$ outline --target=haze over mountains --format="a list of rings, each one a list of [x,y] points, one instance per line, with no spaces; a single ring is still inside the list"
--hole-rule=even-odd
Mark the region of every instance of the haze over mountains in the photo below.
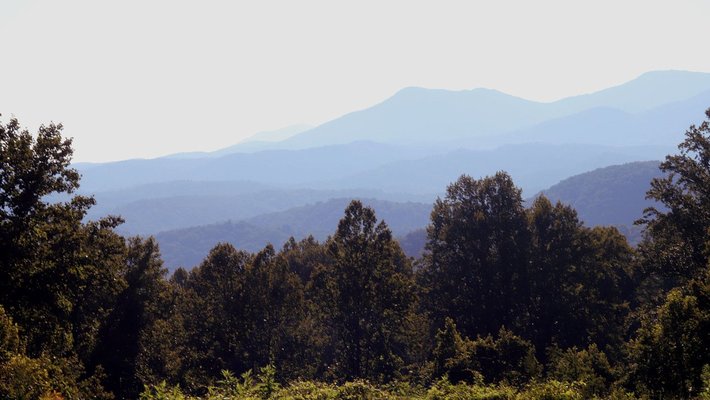
[[[214,244],[220,242],[230,242],[245,250],[257,251],[269,242],[278,247],[290,237],[302,238],[311,235],[318,240],[323,240],[331,234],[351,197],[334,199],[244,219],[161,232],[157,235],[166,264],[173,268],[177,266],[192,266],[200,261]],[[571,177],[541,192],[552,201],[568,204],[576,209],[581,221],[590,226],[599,225],[612,225],[628,236],[633,245],[640,240],[641,229],[633,224],[641,217],[643,209],[658,205],[644,198],[651,179],[662,176],[656,160],[605,167]],[[427,237],[424,228],[428,223],[433,203],[384,201],[372,199],[362,199],[365,204],[374,208],[380,218],[386,221],[408,255],[414,257],[421,255]],[[534,196],[528,199],[529,204]]]
[[[230,242],[242,249],[255,252],[263,248],[266,243],[271,243],[278,248],[292,236],[296,238],[304,238],[311,235],[320,242],[331,235],[352,197],[333,199],[323,202],[297,207],[284,211],[260,215],[240,221],[229,221],[221,223],[161,232],[156,237],[160,244],[165,264],[171,267],[180,266],[191,267],[199,263],[217,242]],[[402,236],[427,224],[431,210],[431,204],[411,202],[395,202],[372,199],[360,199],[363,203],[375,209],[379,218],[387,222],[394,235]]]
[[[642,181],[658,173],[653,162],[602,170],[554,185],[571,176],[605,167],[633,162],[659,160],[675,150],[689,124],[699,120],[710,103],[710,73],[663,71],[647,73],[628,83],[594,93],[544,103],[526,100],[488,89],[456,91],[415,88],[402,89],[384,102],[311,128],[300,126],[277,132],[263,133],[233,146],[210,153],[186,153],[146,160],[130,160],[101,164],[76,164],[83,176],[81,193],[94,194],[99,202],[88,217],[120,213],[126,220],[123,233],[144,235],[172,231],[158,236],[165,252],[177,242],[183,247],[198,241],[188,228],[209,225],[223,235],[208,234],[209,228],[199,228],[205,238],[224,240],[251,239],[234,245],[248,247],[310,233],[321,239],[325,234],[310,221],[320,215],[330,217],[336,203],[331,199],[366,198],[385,208],[400,221],[407,219],[396,209],[407,210],[415,224],[402,224],[395,233],[401,236],[424,226],[432,201],[445,190],[446,185],[464,173],[478,178],[502,170],[508,171],[527,198],[544,189],[551,198],[573,203],[588,224],[628,225],[632,206],[644,208],[643,201],[610,201],[637,197],[643,186]],[[182,235],[194,240],[167,240]],[[639,218],[641,208],[630,219]]]
[[[489,89],[477,89],[460,91],[414,88],[404,89],[385,101],[368,109],[351,113],[289,138],[278,144],[280,148],[305,148],[320,145],[341,144],[359,140],[369,140],[387,143],[435,143],[440,144],[450,141],[449,146],[456,146],[458,140],[475,145],[470,139],[507,133],[525,129],[546,121],[573,115],[597,108],[610,108],[631,114],[642,113],[674,102],[683,102],[703,94],[710,98],[710,74],[673,71],[648,72],[632,82],[590,94],[568,98],[550,103],[533,102]],[[500,140],[488,143],[498,145],[506,144],[507,140],[504,135]]]

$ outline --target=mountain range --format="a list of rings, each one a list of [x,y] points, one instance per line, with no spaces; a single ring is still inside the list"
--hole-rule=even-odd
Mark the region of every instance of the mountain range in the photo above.
[[[543,190],[547,196],[573,205],[587,224],[615,224],[638,240],[638,229],[631,224],[648,202],[635,200],[658,171],[653,162],[674,151],[688,125],[699,122],[710,103],[710,73],[658,70],[609,89],[546,103],[527,100],[487,88],[458,91],[406,87],[383,102],[314,127],[297,126],[278,131],[263,132],[223,149],[206,153],[181,153],[153,159],[74,165],[82,175],[81,193],[95,196],[98,203],[87,218],[111,214],[124,216],[126,222],[120,229],[123,234],[159,235],[167,255],[175,248],[203,241],[233,239],[252,250],[268,241],[279,242],[291,236],[311,234],[321,239],[332,230],[346,198],[363,198],[389,209],[397,222],[406,218],[394,209],[406,209],[415,225],[393,224],[397,233],[416,253],[426,224],[421,218],[450,183],[463,173],[478,178],[505,169],[528,198]]]
[[[318,202],[281,211],[239,220],[180,229],[158,233],[156,237],[160,244],[166,265],[171,269],[180,266],[191,267],[200,262],[217,242],[228,242],[242,249],[256,252],[269,243],[280,247],[290,236],[300,240],[310,235],[321,242],[333,233],[351,197]],[[528,205],[537,195],[544,195],[554,202],[561,202],[575,208],[581,221],[587,226],[604,225],[615,226],[634,243],[641,239],[641,227],[633,225],[645,208],[659,205],[645,198],[645,193],[649,189],[651,180],[662,176],[657,160],[604,167],[568,178],[528,199]],[[378,217],[388,224],[408,255],[414,257],[421,256],[426,240],[425,228],[428,224],[433,203],[383,201],[374,199],[363,199],[364,203],[374,209]]]
[[[454,147],[459,139],[469,143],[473,139],[523,130],[551,120],[581,114],[580,118],[584,119],[584,112],[598,108],[611,109],[628,114],[641,114],[672,103],[683,102],[696,97],[710,97],[710,74],[694,72],[674,71],[656,71],[645,74],[634,80],[621,85],[589,94],[567,98],[548,103],[530,101],[489,89],[478,89],[457,91],[417,88],[405,88],[383,102],[367,109],[350,113],[339,118],[298,134],[274,145],[290,149],[348,143],[363,140],[397,144],[408,143],[423,143],[440,145],[447,142]],[[689,115],[696,120],[698,113]],[[689,114],[694,111],[684,107]],[[495,144],[506,144],[504,140]],[[604,142],[596,144],[609,145]]]

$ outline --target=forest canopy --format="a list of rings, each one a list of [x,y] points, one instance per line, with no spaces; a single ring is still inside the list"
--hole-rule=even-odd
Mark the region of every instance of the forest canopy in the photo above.
[[[635,249],[615,227],[585,227],[573,208],[540,196],[526,209],[519,189],[505,171],[479,179],[462,174],[434,204],[422,258],[408,258],[384,221],[356,199],[348,205],[331,236],[321,243],[310,237],[252,253],[218,242],[197,268],[166,274],[155,238],[119,236],[120,216],[85,221],[94,199],[75,194],[81,179],[71,166],[72,142],[62,136],[63,125],[50,124],[31,134],[14,118],[0,128],[0,398],[16,399],[257,398],[448,398],[555,399],[710,398],[710,108],[703,123],[689,128],[677,154],[668,156],[660,166],[665,175],[652,181],[648,196],[665,207],[646,209],[638,223],[645,227],[644,239]],[[50,202],[50,194],[64,194],[67,200]]]

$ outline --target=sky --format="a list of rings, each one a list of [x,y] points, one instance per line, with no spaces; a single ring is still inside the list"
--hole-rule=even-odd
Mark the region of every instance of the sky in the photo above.
[[[232,145],[257,132],[299,124],[316,125],[382,101],[406,86],[460,90],[487,87],[531,100],[548,101],[618,85],[648,71],[672,69],[710,72],[710,53],[708,49],[710,0],[657,1],[653,0],[422,1],[412,0],[233,1],[127,0],[0,0],[0,121],[15,117],[33,131],[42,123],[62,122],[65,136],[74,137],[75,161],[101,162],[132,158],[150,158],[183,151],[209,151]]]

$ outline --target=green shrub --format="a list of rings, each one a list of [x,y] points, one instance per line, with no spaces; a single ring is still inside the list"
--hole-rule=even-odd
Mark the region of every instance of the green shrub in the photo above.
[[[710,365],[705,365],[702,370],[701,379],[703,383],[703,388],[698,397],[702,400],[710,400]]]
[[[383,400],[388,399],[387,393],[381,390],[365,381],[357,380],[352,382],[348,382],[338,387],[337,399],[348,400]]]
[[[427,391],[426,400],[510,400],[515,399],[515,390],[506,386],[493,387],[495,386],[468,385],[460,383],[455,385],[450,383],[447,379],[440,379]]]
[[[498,383],[503,382],[517,386],[521,386],[540,375],[542,368],[535,356],[535,348],[530,342],[514,334],[502,326],[496,339],[491,336],[481,337],[471,342],[471,356],[476,369],[482,373],[486,383]]]
[[[189,400],[193,398],[183,394],[179,387],[180,386],[169,387],[165,381],[163,381],[157,385],[145,386],[143,391],[138,398],[141,400]]]
[[[328,384],[318,383],[311,381],[298,381],[292,383],[278,392],[275,398],[279,400],[334,400],[338,398],[338,390],[333,386]]]
[[[614,379],[611,366],[605,354],[597,348],[596,344],[592,344],[586,349],[578,350],[575,348],[568,349],[564,351],[556,350],[552,350],[550,358],[550,367],[549,378],[562,382],[584,382],[583,393],[584,398],[591,398],[595,396],[604,396],[609,394],[609,389]]]
[[[15,355],[0,366],[0,398],[5,399],[16,399],[20,400],[29,399],[36,399],[52,391],[50,378],[47,370],[41,360],[27,357],[23,355]]]
[[[4,308],[0,304],[0,363],[8,360],[15,354],[22,353],[21,344],[19,334],[19,329],[10,316],[6,313]]]
[[[580,400],[585,399],[583,394],[584,384],[580,382],[560,382],[555,380],[552,380],[541,383],[534,383],[528,386],[525,391],[519,393],[517,399],[522,400]]]

